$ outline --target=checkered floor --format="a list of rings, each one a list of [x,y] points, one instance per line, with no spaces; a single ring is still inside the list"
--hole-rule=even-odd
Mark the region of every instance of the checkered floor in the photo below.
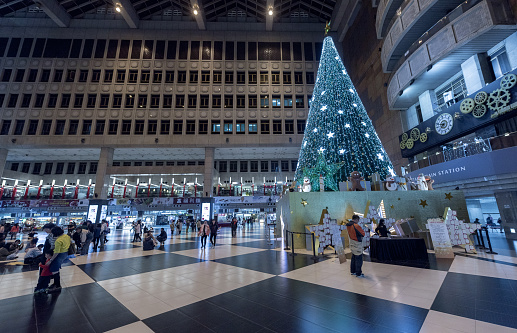
[[[74,258],[61,270],[63,289],[61,293],[34,297],[32,292],[37,280],[37,271],[21,264],[22,254],[17,261],[0,263],[0,332],[68,332],[73,328],[74,333],[91,332],[311,332],[517,332],[517,259],[514,244],[499,240],[506,248],[505,255],[466,255],[458,253],[454,260],[432,259],[429,268],[422,268],[369,262],[366,254],[363,268],[366,278],[357,278],[349,274],[349,262],[341,264],[331,255],[315,263],[307,251],[300,251],[294,258],[287,254],[279,240],[270,245],[265,239],[265,230],[257,226],[251,230],[239,230],[236,238],[232,238],[228,228],[222,228],[215,248],[200,249],[199,238],[192,233],[170,236],[164,247],[144,252],[140,243],[132,243],[129,231],[116,231],[111,234],[105,250]]]

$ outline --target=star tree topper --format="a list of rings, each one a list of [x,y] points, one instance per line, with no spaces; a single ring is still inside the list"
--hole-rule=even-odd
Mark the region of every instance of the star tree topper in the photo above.
[[[318,152],[318,159],[315,168],[307,168],[303,170],[304,177],[306,177],[310,180],[313,191],[319,188],[319,180],[320,174],[324,179],[324,183],[325,187],[334,191],[339,191],[337,181],[336,183],[335,176],[336,174],[341,168],[345,163],[343,162],[332,164],[327,164],[323,151]]]

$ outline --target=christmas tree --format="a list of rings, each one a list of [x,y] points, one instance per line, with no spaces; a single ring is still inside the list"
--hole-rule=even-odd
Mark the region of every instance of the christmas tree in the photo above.
[[[306,127],[295,175],[295,179],[300,185],[305,177],[309,177],[313,191],[319,189],[318,181],[319,175],[326,177],[325,190],[337,190],[338,182],[346,181],[353,171],[357,171],[366,178],[377,172],[384,179],[388,174],[394,175],[393,166],[383,146],[340,58],[331,37],[326,37],[323,44],[323,48],[312,98]],[[322,159],[326,162],[321,163]]]

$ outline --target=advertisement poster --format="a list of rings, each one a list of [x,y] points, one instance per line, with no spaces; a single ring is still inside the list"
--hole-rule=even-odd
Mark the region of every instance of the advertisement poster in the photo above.
[[[102,220],[106,219],[108,207],[107,205],[102,205],[101,208],[100,220],[102,221]]]
[[[201,217],[202,215],[202,220],[209,221],[210,219],[210,203],[202,203],[202,212]]]
[[[451,241],[449,236],[449,232],[445,221],[439,218],[434,219],[429,219],[428,222],[427,227],[430,231],[435,253],[437,258],[454,258],[454,254],[452,248]]]
[[[98,205],[90,205],[89,207],[88,214],[88,218],[86,218],[92,222],[92,223],[96,223],[97,212],[98,210]]]

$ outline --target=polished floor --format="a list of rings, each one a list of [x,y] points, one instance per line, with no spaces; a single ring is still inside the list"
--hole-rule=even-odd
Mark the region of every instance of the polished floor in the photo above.
[[[74,258],[62,270],[63,290],[58,294],[33,296],[32,292],[37,280],[37,271],[21,264],[22,256],[16,261],[0,264],[0,332],[208,332],[476,332],[517,332],[517,260],[514,242],[508,242],[500,235],[492,232],[493,243],[501,248],[498,255],[479,254],[467,255],[458,252],[454,260],[439,260],[430,255],[430,265],[411,267],[411,263],[388,264],[369,262],[366,254],[363,268],[366,278],[357,278],[349,274],[349,261],[341,265],[331,254],[315,263],[308,252],[301,251],[294,257],[288,255],[280,241],[267,242],[264,228],[257,226],[251,230],[239,230],[236,238],[231,238],[230,229],[222,228],[215,248],[200,249],[199,238],[185,231],[168,239],[165,247],[143,252],[140,243],[130,243],[132,236],[127,230],[111,233],[105,250]]]

